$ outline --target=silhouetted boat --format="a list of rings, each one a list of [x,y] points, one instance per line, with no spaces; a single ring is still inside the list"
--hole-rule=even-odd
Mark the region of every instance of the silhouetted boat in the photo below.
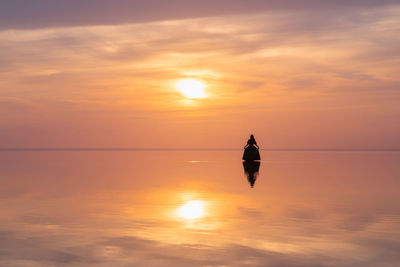
[[[251,145],[245,148],[242,159],[246,161],[249,161],[260,160],[260,156],[259,151],[255,146]]]

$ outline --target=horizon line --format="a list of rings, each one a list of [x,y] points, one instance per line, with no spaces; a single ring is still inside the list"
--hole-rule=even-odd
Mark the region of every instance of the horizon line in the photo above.
[[[241,148],[134,148],[112,147],[53,147],[22,147],[20,148],[0,148],[0,151],[235,151],[244,150]],[[260,148],[261,151],[325,151],[372,151],[370,152],[377,151],[375,152],[384,151],[400,151],[400,148],[389,149],[387,148]]]

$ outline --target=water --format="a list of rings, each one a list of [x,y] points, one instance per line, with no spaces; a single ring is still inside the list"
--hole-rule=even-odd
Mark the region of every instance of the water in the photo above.
[[[258,175],[252,188],[245,174],[239,151],[2,151],[0,157],[0,266],[368,266],[400,266],[400,152],[356,151],[263,151]]]

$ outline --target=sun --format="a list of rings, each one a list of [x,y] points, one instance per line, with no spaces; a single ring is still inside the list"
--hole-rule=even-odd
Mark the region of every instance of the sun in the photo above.
[[[192,99],[201,99],[207,97],[206,93],[205,92],[205,88],[206,86],[204,82],[198,80],[192,79],[184,79],[176,83],[176,87],[178,91],[182,93],[185,97]]]
[[[178,213],[179,217],[181,217],[185,219],[193,219],[200,218],[204,216],[204,202],[199,200],[193,200],[188,202],[179,208]]]

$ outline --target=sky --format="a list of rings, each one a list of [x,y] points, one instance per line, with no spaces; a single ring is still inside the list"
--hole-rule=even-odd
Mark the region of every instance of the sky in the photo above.
[[[400,5],[398,1],[348,0],[323,1],[255,0],[188,1],[58,0],[2,0],[0,6],[0,148],[52,148],[102,147],[141,148],[240,148],[245,144],[249,134],[253,133],[262,148],[340,148],[395,149],[400,147]],[[193,79],[204,83],[206,98],[189,99],[178,90],[176,84],[185,79]]]

